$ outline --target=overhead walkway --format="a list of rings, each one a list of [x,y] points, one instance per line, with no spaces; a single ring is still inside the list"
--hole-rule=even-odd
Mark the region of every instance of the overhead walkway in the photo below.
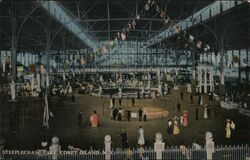
[[[203,23],[206,21],[212,20],[215,17],[221,14],[222,13],[226,12],[239,5],[243,3],[246,3],[246,1],[241,1],[235,0],[237,1],[227,0],[222,0],[218,1],[218,0],[211,4],[210,4],[192,15],[183,20],[176,24],[182,29],[180,30],[186,30],[191,28],[198,24]],[[169,28],[147,40],[144,45],[147,47],[149,47],[158,43],[162,41],[170,38],[176,35],[177,33],[171,28]]]

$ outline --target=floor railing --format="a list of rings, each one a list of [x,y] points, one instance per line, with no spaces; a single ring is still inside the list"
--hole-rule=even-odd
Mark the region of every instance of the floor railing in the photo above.
[[[105,160],[106,151],[98,151],[63,151],[59,152],[58,157],[53,157],[53,153],[45,152],[42,154],[38,152],[34,152],[29,154],[22,153],[21,151],[17,152],[8,151],[4,151],[3,154],[5,160],[53,160],[51,159],[60,160],[100,160]],[[193,148],[185,148],[185,150],[181,149],[178,147],[173,147],[169,148],[167,147],[162,153],[162,160],[206,160],[206,149],[204,148],[197,149]],[[216,146],[213,155],[213,160],[249,160],[250,156],[250,147],[245,145],[243,146]],[[139,149],[115,150],[111,151],[111,156],[109,160],[156,160],[156,153],[153,149],[149,148],[144,150]]]

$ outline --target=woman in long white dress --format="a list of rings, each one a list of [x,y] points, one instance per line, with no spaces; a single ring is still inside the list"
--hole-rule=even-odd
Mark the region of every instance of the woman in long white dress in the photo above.
[[[144,135],[144,131],[142,127],[140,125],[140,128],[138,132],[139,134],[138,144],[141,146],[143,146],[145,143]]]
[[[175,135],[180,134],[180,130],[178,126],[178,121],[177,117],[175,117],[173,131],[174,136]]]
[[[204,117],[203,115],[204,119],[206,119],[208,118],[207,111],[207,105],[205,105],[204,113]]]

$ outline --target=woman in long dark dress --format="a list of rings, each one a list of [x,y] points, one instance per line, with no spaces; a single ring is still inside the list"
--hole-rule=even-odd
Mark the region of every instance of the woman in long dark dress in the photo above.
[[[122,114],[122,110],[123,109],[119,108],[118,115],[118,121],[122,121],[122,119],[121,116],[122,118],[121,112]]]
[[[167,133],[169,134],[173,134],[173,123],[172,119],[170,119],[168,120],[168,124]]]

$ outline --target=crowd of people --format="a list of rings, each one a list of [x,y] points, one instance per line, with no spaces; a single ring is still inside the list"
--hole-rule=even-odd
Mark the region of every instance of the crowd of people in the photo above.
[[[195,115],[194,118],[197,121],[203,119],[210,120],[217,117],[217,113],[215,108],[211,107],[207,104],[203,104],[203,96],[198,94],[197,103],[198,104],[194,104],[194,101],[194,97],[191,92],[188,96],[184,96],[184,92],[180,90],[180,97],[181,101],[176,103],[176,110],[175,115],[171,118],[167,120],[167,134],[172,135],[177,135],[181,134],[181,130],[183,130],[189,126],[189,116]],[[122,107],[122,98],[115,99],[111,95],[110,100],[110,119],[117,121],[126,122],[130,122],[132,118],[137,118],[139,122],[140,121],[147,121],[147,112],[145,108],[139,108],[135,112],[135,98],[131,99],[131,108]],[[227,119],[225,130],[225,138],[230,139],[232,134],[235,130],[235,124],[231,119]],[[128,149],[129,147],[128,134],[124,128],[120,134],[121,145],[123,149]],[[100,126],[100,119],[96,111],[94,111],[90,117],[90,126],[94,128]],[[189,97],[190,104],[193,104],[195,106],[194,110],[195,110],[194,114],[187,112],[186,108],[182,107],[184,99],[184,97]],[[141,148],[145,145],[144,130],[141,125],[138,130],[138,144]],[[78,117],[78,124],[82,126],[82,113],[80,110]],[[132,114],[138,115],[134,117]],[[209,99],[210,100],[214,100],[213,98]]]
[[[181,113],[181,103],[179,102],[177,102],[176,106],[177,114],[178,115],[173,118],[168,120],[167,129],[167,133],[175,135],[180,133],[179,123],[182,126],[187,127],[188,125],[188,113],[187,111],[183,111],[183,116]],[[216,107],[211,107],[207,104],[204,104],[203,106],[203,96],[200,94],[199,93],[197,103],[195,107],[195,120],[199,120],[200,116],[200,110],[203,110],[202,118],[205,119],[210,120],[217,117],[217,114]],[[232,134],[233,133],[235,129],[235,125],[234,121],[233,121],[228,118],[226,121],[227,121],[225,129],[226,133],[225,136],[226,139],[230,139]],[[211,91],[209,94],[209,95],[208,99],[213,101],[214,99],[215,101],[214,95]],[[180,93],[180,97],[181,101],[184,101],[184,93],[181,89]],[[192,93],[190,93],[190,104],[193,104],[194,102]],[[201,107],[202,105],[203,107],[203,108]]]
[[[126,121],[129,122],[131,121],[131,118],[136,118],[137,116],[138,115],[138,120],[141,121],[147,121],[147,112],[145,108],[144,111],[141,107],[138,111],[138,114],[137,113],[132,111],[128,109],[123,109],[122,107],[118,108],[116,107],[112,107],[110,110],[110,118],[113,120],[121,121],[126,122]],[[132,114],[137,115],[132,117]]]

